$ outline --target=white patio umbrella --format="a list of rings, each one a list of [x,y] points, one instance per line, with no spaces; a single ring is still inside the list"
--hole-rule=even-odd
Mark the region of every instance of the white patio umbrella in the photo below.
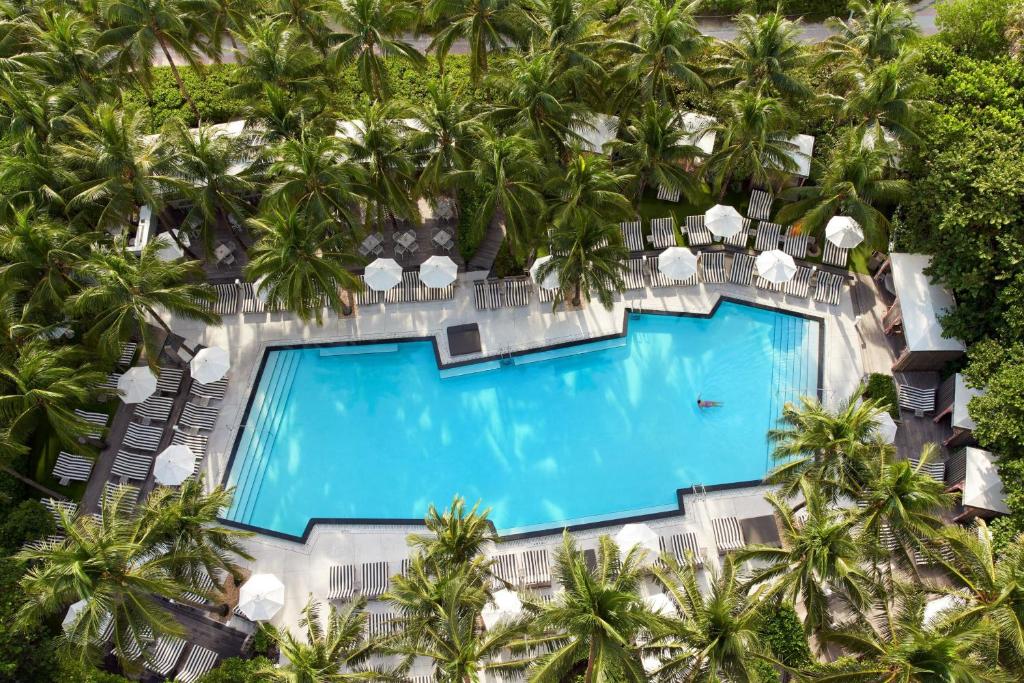
[[[541,267],[546,263],[550,261],[552,257],[550,255],[537,258],[534,262],[530,269],[530,274],[532,278],[539,287],[549,290],[558,288],[558,270],[550,271],[541,283],[538,279],[538,274]]]
[[[679,246],[666,248],[658,257],[658,270],[667,277],[674,280],[685,280],[693,276],[697,270],[697,255],[688,249]]]
[[[835,216],[830,219],[826,225],[825,234],[827,239],[837,247],[849,249],[858,246],[864,239],[863,230],[858,222],[852,218],[847,216]]]
[[[68,610],[65,617],[62,622],[62,628],[66,633],[71,631],[79,618],[80,614],[84,611],[87,605],[87,600],[79,600],[69,606]]]
[[[743,226],[743,218],[740,214],[734,207],[719,204],[714,206],[705,213],[705,225],[714,235],[725,238],[734,236]]]
[[[655,593],[655,594],[644,596],[643,600],[649,610],[656,614],[664,616],[673,616],[677,614],[677,610],[674,602],[664,593]]]
[[[898,426],[892,417],[888,412],[882,412],[876,420],[876,432],[886,443],[893,444],[897,433]]]
[[[201,384],[208,384],[222,379],[230,368],[230,359],[226,350],[219,347],[208,347],[199,351],[190,362],[190,370],[192,379]]]
[[[118,379],[117,388],[123,402],[127,404],[140,403],[153,395],[157,386],[157,378],[149,367],[143,366],[137,366],[129,369]]]
[[[364,272],[364,279],[368,287],[376,291],[385,291],[390,289],[399,284],[402,279],[402,266],[393,259],[387,258],[377,258],[367,266]]]
[[[789,281],[796,273],[797,267],[792,257],[781,250],[775,249],[761,253],[754,261],[759,275],[770,282],[777,284]]]
[[[262,621],[269,620],[280,611],[284,603],[284,586],[274,574],[254,574],[240,587],[238,609],[248,618],[254,621]]]
[[[186,444],[174,444],[163,450],[155,460],[153,473],[156,482],[164,485],[175,486],[181,484],[195,471],[196,456]]]
[[[491,601],[481,611],[481,617],[487,629],[491,629],[503,619],[515,617],[521,613],[523,605],[517,593],[507,589],[501,589],[494,593]]]
[[[170,233],[161,233],[155,238],[161,245],[157,255],[158,259],[165,261],[174,261],[184,256],[184,251],[174,239]],[[188,239],[182,236],[180,238],[183,244],[188,244]],[[171,230],[175,235],[179,234],[177,230]]]
[[[652,562],[660,555],[660,546],[658,534],[646,524],[638,523],[626,524],[613,538],[624,555],[638,545],[647,551],[646,560]]]
[[[428,287],[435,288],[445,288],[457,279],[458,265],[449,256],[434,255],[422,263],[419,270],[419,277],[422,283]]]

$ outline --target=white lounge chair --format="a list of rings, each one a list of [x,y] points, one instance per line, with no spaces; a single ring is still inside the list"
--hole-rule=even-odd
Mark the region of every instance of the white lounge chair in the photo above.
[[[186,403],[179,419],[179,425],[189,430],[204,430],[211,431],[216,423],[219,415],[219,409],[208,406],[200,406],[193,403]]]
[[[674,225],[674,221],[672,217],[665,217],[651,219],[651,235],[647,238],[653,248],[665,248],[671,246],[676,246],[676,242]]]
[[[657,194],[657,199],[665,201],[675,202],[679,202],[681,194],[679,190],[668,188],[664,186],[659,186]]]
[[[217,653],[199,645],[193,645],[174,678],[179,683],[194,683],[213,668],[218,658]]]
[[[177,394],[179,390],[183,375],[183,370],[171,367],[160,367],[158,371],[157,392],[169,394]]]
[[[387,591],[389,583],[389,567],[386,561],[362,563],[362,574],[361,593],[369,599],[376,599],[382,595]]]
[[[767,221],[761,221],[758,225],[756,232],[755,245],[755,250],[760,252],[778,249],[782,233],[782,226],[778,224]]]
[[[153,422],[167,422],[174,405],[174,399],[171,397],[153,395],[136,405],[133,415],[133,418],[145,424]]]
[[[532,286],[531,280],[526,276],[508,278],[504,280],[504,305],[508,307],[521,307],[528,306],[531,300]]]
[[[923,416],[925,413],[934,411],[935,407],[935,403],[936,391],[934,387],[925,389],[902,384],[897,385],[898,392],[899,406],[912,411],[919,417]]]
[[[703,568],[704,564],[703,552],[699,546],[696,535],[690,532],[660,537],[661,552],[670,554],[681,566],[692,560],[698,568]]]
[[[712,244],[714,237],[710,230],[706,227],[704,214],[695,216],[687,216],[685,221],[687,237],[688,246],[704,246]]]
[[[551,577],[548,558],[548,553],[546,549],[536,549],[523,552],[522,557],[523,570],[522,585],[528,588],[547,586],[551,585]]]
[[[155,451],[158,447],[163,433],[163,429],[159,427],[142,425],[137,423],[131,422],[128,426],[122,442],[124,447],[146,452],[150,452]]]
[[[623,242],[629,252],[639,252],[644,250],[644,242],[642,234],[642,226],[640,220],[620,222],[620,231],[622,235]]]
[[[725,253],[720,251],[718,252],[702,252],[700,255],[700,269],[703,282],[710,284],[722,284],[726,282],[725,265]]]
[[[343,600],[350,599],[355,593],[355,588],[356,570],[354,565],[349,564],[345,565],[334,565],[330,569],[328,600]]]
[[[738,253],[733,255],[732,263],[729,277],[729,281],[735,284],[746,286],[750,286],[755,262],[754,256],[744,253]]]
[[[223,377],[222,379],[206,384],[202,384],[198,382],[193,382],[190,387],[189,394],[199,399],[196,403],[200,405],[208,405],[209,402],[215,400],[220,401],[224,399],[228,385],[228,377]]]
[[[743,548],[745,544],[743,537],[742,530],[736,517],[727,517],[723,518],[715,518],[711,520],[717,549],[719,554],[723,554],[727,552]]]
[[[129,479],[141,481],[147,478],[153,464],[153,455],[138,454],[126,451],[119,451],[115,457],[111,472],[113,476],[121,478],[122,481]]]
[[[755,220],[764,221],[771,220],[771,211],[773,198],[771,194],[762,190],[754,189],[751,194],[747,213],[748,217]]]
[[[61,451],[58,456],[54,468],[52,472],[52,476],[57,479],[62,486],[65,486],[72,481],[87,481],[91,475],[93,464],[92,460],[83,456]]]

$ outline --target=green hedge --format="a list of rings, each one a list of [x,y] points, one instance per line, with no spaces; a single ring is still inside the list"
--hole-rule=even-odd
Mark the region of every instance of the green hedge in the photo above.
[[[700,14],[719,15],[730,15],[745,12],[765,13],[774,11],[778,7],[785,15],[798,15],[810,18],[823,18],[833,16],[845,16],[848,12],[848,0],[706,0],[700,7]]]
[[[236,658],[231,658],[223,660],[218,667],[210,671],[199,679],[199,683],[250,683],[258,679],[255,672],[269,664],[269,660],[260,657],[248,660]]]
[[[894,381],[890,375],[879,373],[870,374],[864,390],[864,397],[879,400],[884,404],[888,405],[890,413],[895,420],[899,418],[898,398]]]

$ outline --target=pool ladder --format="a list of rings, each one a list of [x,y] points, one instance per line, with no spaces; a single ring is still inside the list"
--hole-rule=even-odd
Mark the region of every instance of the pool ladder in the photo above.
[[[693,484],[692,488],[696,499],[703,501],[707,499],[707,493],[705,485],[701,483]]]
[[[500,362],[502,366],[509,366],[514,364],[513,356],[510,347],[505,347],[501,349],[499,356],[500,358]]]

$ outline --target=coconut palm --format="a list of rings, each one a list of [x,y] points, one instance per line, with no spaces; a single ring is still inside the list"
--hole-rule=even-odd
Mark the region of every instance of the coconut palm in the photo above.
[[[680,617],[667,620],[663,628],[646,647],[660,659],[658,665],[649,672],[652,680],[730,681],[756,683],[761,680],[756,667],[769,659],[758,630],[759,622],[773,608],[756,594],[749,593],[739,580],[736,563],[732,556],[725,556],[720,570],[708,569],[708,590],[702,590],[698,578],[699,569],[691,562],[680,566],[671,556],[653,567],[654,575],[678,610]]]
[[[298,95],[287,89],[269,83],[263,85],[258,96],[248,102],[245,108],[245,118],[254,129],[260,131],[266,144],[272,144],[286,140],[299,138],[303,131],[314,130],[323,135],[332,135],[336,127],[336,120],[328,113],[324,95],[319,91],[309,95]]]
[[[633,214],[633,206],[620,192],[632,181],[631,176],[616,172],[604,156],[590,156],[577,152],[570,160],[565,170],[554,174],[545,187],[546,194],[551,197],[549,215],[554,225],[566,225],[584,216],[599,217],[613,222]]]
[[[806,633],[821,633],[829,627],[833,600],[859,611],[869,603],[872,584],[861,562],[861,553],[852,530],[857,521],[830,505],[830,501],[807,481],[802,481],[798,489],[806,504],[806,514],[798,517],[791,508],[788,499],[776,492],[767,495],[766,500],[771,504],[780,529],[781,547],[750,545],[736,552],[737,562],[754,561],[758,564],[749,573],[748,586],[755,586],[767,597],[779,597],[801,604],[804,610],[804,629]]]
[[[713,72],[722,79],[722,84],[728,87],[740,86],[745,91],[771,97],[780,97],[790,102],[808,99],[813,96],[813,91],[804,79],[801,70],[810,65],[812,58],[799,36],[799,24],[787,19],[779,12],[757,15],[743,14],[736,18],[737,36],[733,41],[725,42],[719,64]]]
[[[831,55],[853,60],[874,62],[893,59],[914,39],[920,35],[920,30],[914,20],[914,13],[906,3],[900,1],[882,0],[854,0],[849,3],[850,15],[848,19],[832,18],[828,23],[835,33],[826,42],[826,47]]]
[[[769,430],[768,437],[774,446],[772,457],[776,464],[766,478],[767,482],[781,485],[780,495],[787,497],[798,493],[803,483],[809,483],[832,501],[844,494],[858,497],[869,477],[869,464],[882,446],[876,436],[878,416],[886,409],[877,399],[862,399],[862,391],[858,390],[832,410],[813,397],[801,397],[798,403],[787,402],[783,408],[779,427]]]
[[[79,288],[73,273],[74,268],[86,255],[88,248],[88,237],[75,234],[66,225],[37,214],[33,206],[14,212],[10,220],[0,224],[0,284],[8,291],[19,291],[28,296],[28,305],[41,311],[58,311],[65,299]]]
[[[661,106],[654,102],[648,102],[637,116],[626,123],[618,140],[613,141],[611,146],[618,164],[632,177],[629,185],[635,199],[639,199],[648,187],[665,187],[682,192],[691,201],[697,200],[701,190],[700,182],[686,169],[702,156],[701,150],[690,143],[688,133],[678,125],[676,113],[670,108]]]
[[[424,522],[428,533],[410,535],[407,542],[423,559],[428,569],[437,573],[467,565],[481,558],[483,549],[497,540],[493,525],[489,519],[490,508],[481,510],[479,501],[467,510],[465,499],[457,496],[442,514],[432,503],[429,507]]]
[[[137,253],[128,253],[120,241],[109,247],[95,248],[88,259],[79,266],[78,271],[88,286],[67,301],[67,309],[73,315],[89,319],[90,327],[84,337],[86,341],[99,347],[105,355],[114,356],[121,341],[132,338],[140,339],[150,366],[156,368],[162,345],[153,328],[155,322],[167,335],[174,334],[164,317],[168,313],[177,317],[196,320],[209,324],[219,324],[221,318],[207,308],[216,296],[205,282],[195,282],[203,273],[197,261],[162,261],[158,254],[163,245],[157,240],[152,240]]]
[[[246,49],[240,53],[236,68],[236,84],[230,91],[232,96],[244,100],[257,99],[268,84],[297,95],[312,95],[321,92],[325,87],[321,56],[309,45],[302,31],[277,19],[269,22],[254,22],[249,25],[244,40]]]
[[[386,69],[386,60],[398,59],[418,68],[425,67],[425,59],[411,44],[401,38],[405,31],[412,27],[416,20],[416,10],[411,4],[402,0],[341,0],[333,6],[334,18],[343,29],[334,37],[329,58],[331,67],[336,69],[354,63],[359,80],[364,90],[375,98],[383,98],[389,91]]]
[[[871,134],[884,139],[884,131],[897,139],[908,143],[918,142],[917,126],[923,114],[922,103],[915,97],[919,88],[918,77],[912,73],[912,59],[905,57],[887,62],[869,70],[855,68],[847,71],[850,82],[848,94],[840,100],[839,118],[863,130],[865,134]]]
[[[93,23],[80,13],[70,10],[53,10],[41,9],[28,21],[22,24],[27,27],[30,51],[19,56],[19,60],[45,79],[52,86],[69,89],[66,96],[80,103],[97,103],[117,92],[115,84],[107,75],[109,65],[113,57],[113,47],[99,45],[99,32]]]
[[[0,122],[14,137],[32,135],[42,141],[47,141],[51,138],[55,124],[59,126],[64,119],[70,106],[74,104],[59,96],[55,89],[24,73],[0,74],[0,100],[6,110],[0,116]]]
[[[323,55],[326,55],[327,48],[331,40],[331,31],[327,21],[327,15],[331,8],[330,3],[319,0],[275,0],[268,5],[273,20],[283,22],[287,26],[297,29],[302,36]]]
[[[419,160],[419,176],[417,180],[417,194],[427,197],[447,196],[454,204],[456,195],[454,187],[458,174],[469,168],[473,158],[473,150],[476,140],[476,126],[469,113],[470,104],[445,76],[438,83],[429,85],[426,98],[416,106],[413,113],[422,130],[411,131],[412,146]]]
[[[556,276],[558,285],[553,298],[553,307],[568,299],[574,307],[581,307],[583,298],[596,298],[606,309],[611,310],[614,295],[624,289],[624,275],[627,269],[628,250],[623,245],[618,223],[588,212],[578,212],[571,215],[571,220],[554,223],[551,235],[551,258],[537,269],[536,278],[540,283],[552,275]]]
[[[469,47],[470,76],[472,84],[477,84],[488,69],[490,54],[521,42],[526,17],[519,3],[508,0],[427,0],[423,10],[424,20],[436,28],[428,49],[436,54],[442,73],[446,58],[456,40],[465,40]]]
[[[528,679],[537,683],[551,683],[564,680],[569,673],[585,663],[583,683],[610,679],[634,681],[647,681],[638,651],[634,648],[638,636],[644,631],[655,632],[664,621],[648,609],[639,594],[640,583],[646,571],[643,566],[644,550],[636,546],[623,554],[609,537],[600,538],[594,569],[589,568],[583,554],[569,534],[565,532],[562,545],[555,553],[553,572],[564,591],[555,594],[550,602],[531,605],[530,623],[534,634],[532,642],[549,650],[532,661],[527,671]]]
[[[282,308],[295,312],[302,321],[316,320],[317,324],[323,324],[325,306],[339,314],[351,314],[351,304],[344,292],[359,292],[362,285],[346,267],[355,264],[355,257],[348,251],[346,238],[335,230],[333,222],[317,220],[294,206],[275,207],[249,222],[250,229],[259,237],[251,250],[245,274],[249,279],[260,282],[259,291],[271,307]]]
[[[881,249],[888,243],[889,219],[875,204],[881,202],[894,202],[905,196],[909,186],[905,179],[894,179],[887,176],[887,166],[892,153],[882,145],[868,146],[863,144],[863,136],[854,129],[847,132],[832,150],[823,168],[815,162],[818,180],[816,184],[786,190],[782,196],[790,202],[779,211],[776,219],[783,224],[796,224],[798,232],[821,236],[829,219],[837,215],[850,216],[859,223],[864,232],[866,244]]]
[[[596,110],[606,110],[608,77],[604,56],[622,53],[624,42],[610,34],[604,21],[604,7],[599,0],[531,0],[527,11],[532,31],[531,43],[534,50],[553,53],[556,69],[577,74],[568,86],[572,99],[587,102]]]
[[[298,626],[306,631],[303,638],[297,637],[289,631],[282,633],[272,628],[268,631],[277,644],[286,663],[281,665],[267,661],[256,673],[258,679],[291,683],[305,682],[314,683],[364,681],[374,677],[362,667],[376,652],[376,645],[363,637],[366,619],[365,611],[366,598],[360,597],[346,603],[339,611],[330,603],[325,624],[322,619],[320,603],[311,597],[303,609]]]
[[[66,536],[64,540],[26,547],[16,557],[29,565],[19,584],[24,595],[17,619],[18,623],[26,626],[64,613],[72,603],[84,601],[79,617],[70,624],[67,636],[59,642],[74,658],[84,660],[98,658],[109,633],[120,663],[131,671],[140,668],[138,645],[161,635],[183,635],[183,630],[156,598],[186,600],[183,594],[196,588],[172,578],[169,570],[172,562],[184,562],[187,558],[154,551],[149,531],[131,511],[133,502],[127,496],[128,488],[121,488],[105,502],[97,516],[83,515],[72,518],[64,509],[59,512]]]
[[[16,137],[12,136],[10,144],[0,151],[0,183],[6,190],[0,201],[0,216],[5,220],[12,220],[16,210],[31,206],[49,209],[53,214],[62,215],[65,204],[62,194],[75,180],[73,173],[65,165],[59,154],[51,152],[48,146],[32,131]]]
[[[206,46],[210,54],[219,60],[221,57],[223,38],[227,37],[233,49],[238,49],[237,37],[244,33],[245,26],[256,10],[255,3],[250,0],[202,0],[201,34],[207,39]]]

